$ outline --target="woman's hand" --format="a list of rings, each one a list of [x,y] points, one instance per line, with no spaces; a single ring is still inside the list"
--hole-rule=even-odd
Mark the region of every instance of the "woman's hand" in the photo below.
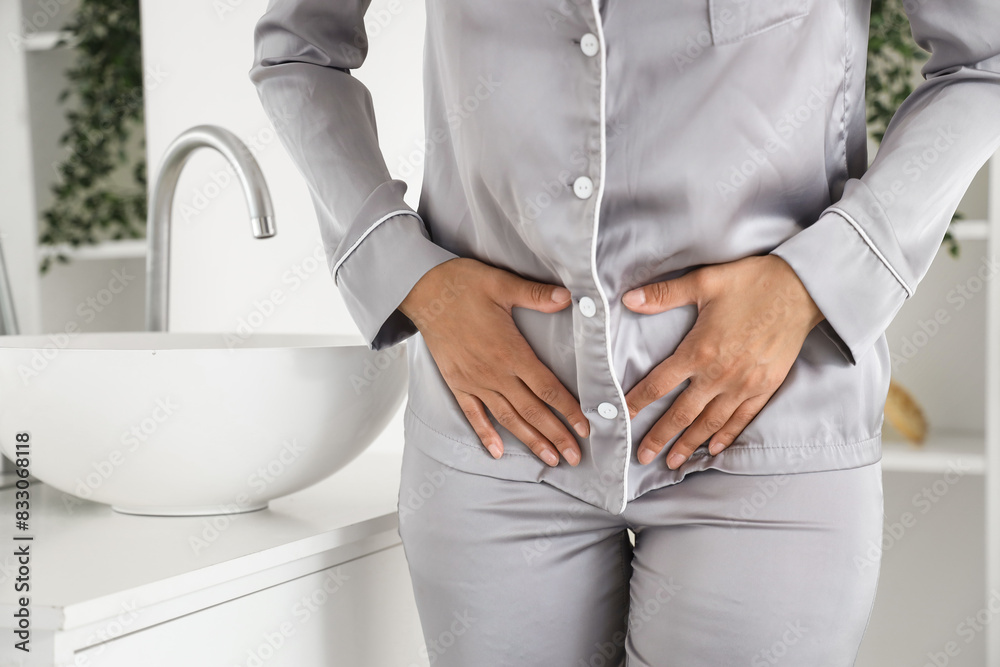
[[[699,309],[696,323],[672,354],[629,391],[625,398],[631,417],[690,378],[690,382],[643,439],[637,453],[639,463],[648,464],[679,431],[686,429],[670,449],[667,465],[675,470],[705,441],[711,438],[709,450],[713,456],[729,446],[764,406],[785,379],[808,334],[824,317],[791,267],[777,255],[766,255],[698,268],[676,279],[652,284],[625,293],[622,303],[635,312],[651,314],[695,303]]]
[[[499,422],[551,467],[559,463],[559,451],[572,467],[579,463],[581,455],[576,439],[548,406],[560,411],[581,437],[589,436],[589,424],[578,401],[539,359],[517,328],[511,314],[512,307],[516,306],[549,313],[560,311],[571,303],[571,293],[564,287],[534,282],[470,258],[460,258],[446,260],[424,274],[399,306],[399,310],[414,322],[424,339],[442,375],[479,438],[495,459],[503,455],[503,443],[486,413],[487,408]]]

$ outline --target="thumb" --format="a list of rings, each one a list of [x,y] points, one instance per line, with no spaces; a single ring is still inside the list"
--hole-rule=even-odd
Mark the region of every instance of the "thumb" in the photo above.
[[[659,313],[682,306],[697,303],[698,299],[693,270],[677,278],[650,284],[629,291],[624,294],[622,300],[623,304],[631,310],[638,313],[651,314]]]
[[[501,285],[497,300],[509,306],[517,306],[543,312],[555,312],[563,309],[571,302],[571,292],[565,287],[532,281],[510,274],[507,279]]]

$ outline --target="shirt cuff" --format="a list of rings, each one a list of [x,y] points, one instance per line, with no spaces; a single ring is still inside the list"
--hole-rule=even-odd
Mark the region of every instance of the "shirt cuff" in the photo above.
[[[459,256],[433,242],[421,217],[402,202],[402,193],[405,189],[405,182],[393,180],[376,189],[363,204],[350,229],[354,232],[347,234],[330,258],[332,275],[348,310],[370,349],[379,350],[393,346],[417,332],[415,324],[396,309],[419,279],[433,267]]]
[[[779,256],[791,266],[825,317],[818,326],[836,346],[851,365],[855,365],[885,331],[905,300],[913,293],[864,230],[873,223],[870,219],[858,219],[859,211],[848,211],[835,205],[825,210],[816,222],[777,246],[770,254]]]

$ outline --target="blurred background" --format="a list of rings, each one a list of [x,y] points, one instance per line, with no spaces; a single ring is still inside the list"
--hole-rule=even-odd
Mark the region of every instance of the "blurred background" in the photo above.
[[[275,203],[279,234],[266,242],[251,238],[242,191],[226,161],[210,150],[196,153],[182,175],[173,207],[171,331],[256,332],[357,332],[329,276],[307,187],[281,146],[247,76],[253,57],[252,31],[266,0],[4,0],[0,5],[1,48],[0,167],[4,206],[0,234],[21,333],[59,334],[74,326],[81,331],[136,331],[144,329],[147,183],[156,175],[164,149],[181,131],[206,122],[228,128],[245,142],[261,166]],[[879,592],[858,666],[987,665],[987,644],[995,666],[1000,660],[1000,521],[998,517],[1000,370],[995,349],[1000,331],[995,243],[1000,223],[1000,164],[996,158],[975,178],[929,273],[888,330],[894,384],[887,411],[883,462],[886,524]],[[417,208],[423,159],[421,73],[424,9],[417,0],[373,0],[368,16],[369,57],[357,75],[373,93],[381,145],[391,174],[408,182],[407,202]],[[891,114],[921,77],[922,53],[913,43],[900,0],[874,0],[868,82],[871,157]],[[372,447],[397,451],[402,445],[401,414]]]

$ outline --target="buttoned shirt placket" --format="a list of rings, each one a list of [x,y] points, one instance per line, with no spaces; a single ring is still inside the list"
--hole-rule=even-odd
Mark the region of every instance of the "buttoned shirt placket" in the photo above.
[[[585,34],[580,41],[581,51],[589,57],[594,57],[600,72],[599,102],[600,106],[600,151],[596,193],[590,178],[583,176],[575,180],[573,187],[575,195],[583,199],[592,199],[593,221],[590,256],[591,275],[602,305],[602,310],[599,315],[603,318],[604,358],[601,363],[606,365],[616,396],[615,402],[603,401],[598,404],[597,411],[600,418],[609,422],[624,421],[624,446],[621,482],[621,504],[617,514],[625,512],[627,503],[628,475],[631,452],[631,422],[625,400],[625,394],[615,372],[610,325],[609,306],[607,295],[601,284],[597,263],[597,249],[600,224],[600,213],[607,168],[606,115],[607,76],[606,47],[599,4],[600,0],[590,0],[596,34]],[[585,296],[579,299],[577,306],[584,317],[597,316],[596,305],[590,297]],[[580,386],[580,397],[586,411],[588,387]],[[605,478],[598,472],[598,480]]]

